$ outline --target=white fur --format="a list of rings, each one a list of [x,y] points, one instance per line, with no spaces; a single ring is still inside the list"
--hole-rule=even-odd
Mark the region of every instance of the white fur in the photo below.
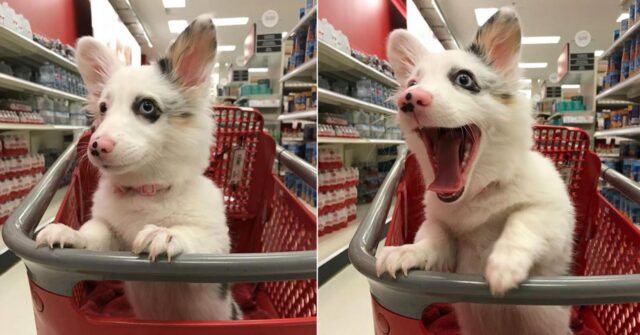
[[[499,57],[512,57],[499,62],[512,68],[492,68],[475,55],[466,51],[448,51],[438,54],[429,54],[417,40],[404,31],[392,32],[389,42],[388,55],[400,82],[403,95],[408,89],[407,84],[412,78],[418,82],[416,86],[433,94],[433,103],[425,114],[399,113],[398,121],[411,151],[415,153],[427,186],[435,178],[423,143],[413,130],[418,126],[457,127],[473,123],[481,129],[482,134],[479,152],[468,176],[463,197],[452,203],[443,202],[432,192],[427,191],[424,198],[426,219],[417,232],[414,243],[397,247],[386,247],[378,253],[376,266],[379,274],[387,272],[394,276],[396,272],[420,269],[484,275],[492,295],[501,296],[531,276],[566,275],[572,256],[572,237],[574,226],[574,211],[564,183],[551,161],[532,150],[532,119],[529,101],[517,93],[517,60],[519,56],[519,26],[505,24],[484,30],[508,36],[502,42],[517,34],[518,45],[509,45]],[[454,305],[463,335],[539,335],[566,335],[569,331],[569,307],[543,306],[507,306],[458,303]],[[473,94],[453,85],[447,76],[451,68],[468,69],[474,73],[480,86],[492,88]],[[497,15],[516,17],[511,10],[502,9]],[[499,95],[507,91],[514,97],[506,101]],[[499,34],[496,39],[484,38],[493,42],[500,41]],[[503,22],[498,18],[494,24]]]
[[[214,123],[209,106],[209,84],[206,79],[195,86],[180,85],[183,74],[173,73],[173,80],[161,71],[159,66],[123,67],[105,47],[91,38],[79,39],[77,56],[80,70],[90,90],[90,107],[96,116],[97,127],[90,142],[101,136],[108,136],[116,142],[113,152],[101,160],[89,154],[85,156],[101,171],[98,187],[93,197],[92,219],[82,225],[78,231],[61,224],[48,225],[37,237],[37,245],[83,248],[102,251],[111,250],[131,251],[155,261],[158,256],[165,255],[170,259],[182,253],[201,253],[224,254],[230,252],[230,241],[226,218],[222,191],[202,174],[208,163],[210,146],[213,142]],[[171,319],[195,320],[228,319],[232,318],[233,301],[229,290],[218,284],[125,282],[125,288],[127,297],[137,317],[144,319],[166,320]],[[179,37],[180,46],[170,50],[169,58],[176,59],[183,53],[189,55],[189,47],[197,41],[207,53],[192,52],[191,66],[201,65],[193,71],[209,68],[214,59],[208,55],[215,52],[215,31],[206,17],[193,22],[190,33]],[[158,121],[150,122],[131,111],[136,97],[152,97],[163,112]],[[133,187],[151,183],[170,186],[153,196],[117,192],[118,186]],[[102,116],[98,110],[99,103],[106,103],[109,110]],[[190,85],[199,76],[192,75]]]

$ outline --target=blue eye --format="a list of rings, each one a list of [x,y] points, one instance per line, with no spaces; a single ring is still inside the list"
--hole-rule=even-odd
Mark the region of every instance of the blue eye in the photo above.
[[[454,84],[472,92],[479,92],[480,88],[475,81],[472,74],[465,70],[463,70],[456,73],[452,79]]]
[[[155,113],[155,106],[152,101],[148,100],[149,99],[145,99],[140,102],[139,108],[139,112],[144,115],[147,115]]]

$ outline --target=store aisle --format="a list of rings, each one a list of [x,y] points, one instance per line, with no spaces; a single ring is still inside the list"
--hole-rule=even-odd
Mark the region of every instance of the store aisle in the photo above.
[[[0,315],[2,315],[2,319],[8,321],[2,323],[2,333],[14,335],[36,335],[35,323],[31,301],[31,297],[27,278],[26,269],[23,263],[19,262],[0,276],[0,287],[2,287],[2,292],[0,295]]]
[[[358,272],[353,266],[350,265],[320,287],[318,302],[318,318],[326,321],[318,324],[318,335],[351,334],[374,334],[374,328],[369,288],[369,285],[365,277]]]

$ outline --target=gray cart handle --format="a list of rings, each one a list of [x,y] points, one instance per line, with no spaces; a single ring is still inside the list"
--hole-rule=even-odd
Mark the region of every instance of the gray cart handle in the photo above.
[[[288,151],[279,145],[276,145],[276,152],[278,161],[284,166],[298,176],[310,186],[315,189],[317,185],[317,177],[318,173],[316,168],[307,162],[296,155]]]
[[[395,280],[386,273],[378,279],[375,269],[375,252],[382,235],[386,217],[403,171],[407,152],[400,155],[379,190],[370,209],[359,226],[349,246],[350,260],[357,270],[369,278],[372,293],[382,305],[394,311],[407,316],[419,318],[425,304],[419,297],[432,302],[461,302],[537,305],[574,305],[635,302],[640,301],[640,274],[601,276],[573,276],[533,277],[521,284],[520,288],[509,292],[502,298],[496,298],[491,295],[483,276],[475,275],[412,270],[406,277],[400,274]],[[609,182],[634,201],[640,200],[640,188],[621,174],[614,171],[603,168],[603,178]]]
[[[5,223],[2,231],[4,240],[8,247],[24,260],[32,280],[42,287],[56,293],[69,296],[74,284],[82,280],[121,280],[199,282],[255,282],[308,279],[316,279],[316,251],[228,254],[224,255],[202,254],[186,254],[178,256],[170,262],[163,258],[152,263],[145,256],[139,257],[128,252],[98,252],[89,250],[36,248],[33,238],[35,229],[44,214],[66,171],[76,156],[77,141],[68,147]],[[292,170],[309,174],[308,167],[294,161]],[[287,156],[286,152],[278,157]]]

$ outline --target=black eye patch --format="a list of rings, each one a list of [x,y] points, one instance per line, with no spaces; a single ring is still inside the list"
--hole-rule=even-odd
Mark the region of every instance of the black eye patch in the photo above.
[[[132,105],[132,110],[136,115],[140,116],[145,119],[151,123],[153,123],[159,119],[162,113],[161,109],[158,107],[157,103],[154,99],[146,97],[142,97],[138,96],[134,101]]]
[[[452,84],[456,86],[460,87],[472,93],[480,93],[481,89],[478,84],[473,73],[467,70],[463,69],[453,69],[449,72],[448,76]]]

